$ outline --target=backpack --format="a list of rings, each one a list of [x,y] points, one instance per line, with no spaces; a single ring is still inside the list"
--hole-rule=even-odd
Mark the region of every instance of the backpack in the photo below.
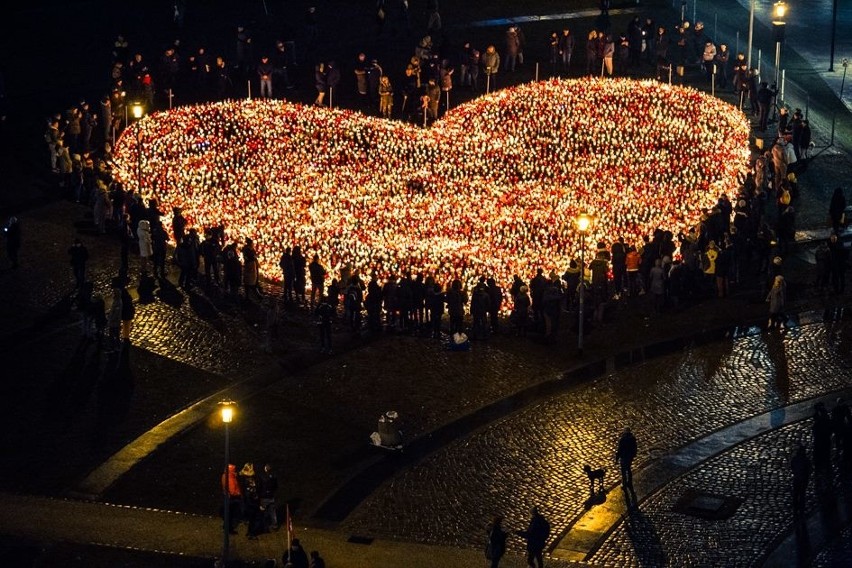
[[[350,287],[346,295],[345,302],[347,309],[355,309],[358,304],[358,297],[357,292],[354,287]]]

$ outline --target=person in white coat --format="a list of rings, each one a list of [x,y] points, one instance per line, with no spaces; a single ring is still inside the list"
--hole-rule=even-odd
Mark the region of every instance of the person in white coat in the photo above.
[[[145,276],[148,272],[148,266],[149,260],[153,254],[152,240],[151,235],[150,222],[144,219],[139,221],[137,232],[137,236],[139,244],[140,266],[141,274]]]

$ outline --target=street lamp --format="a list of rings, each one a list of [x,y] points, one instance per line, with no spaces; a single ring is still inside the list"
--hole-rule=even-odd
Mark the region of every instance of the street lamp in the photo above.
[[[756,0],[750,0],[749,32],[748,33],[747,69],[750,70],[751,68],[751,61],[753,41],[754,19],[755,8],[755,4]]]
[[[579,319],[578,326],[578,350],[581,355],[583,351],[584,317],[585,291],[586,291],[585,282],[585,244],[586,234],[591,223],[591,217],[585,213],[581,213],[576,220],[577,227],[580,233],[580,280],[579,303],[578,315]]]
[[[836,30],[837,18],[838,4],[838,0],[833,0],[832,17],[831,38],[830,47],[830,55],[829,72],[834,72],[834,62],[835,48]]]
[[[142,186],[142,162],[143,158],[142,154],[143,146],[143,141],[144,135],[141,127],[137,132],[136,136],[137,140],[137,178],[138,192],[141,196]]]
[[[227,564],[229,553],[230,519],[230,496],[229,471],[230,459],[229,424],[233,421],[235,403],[228,399],[219,402],[221,418],[225,429],[225,459],[223,483],[223,496],[224,500],[223,519],[223,538],[222,561],[223,565]]]
[[[774,36],[776,43],[775,72],[775,81],[776,90],[780,77],[780,69],[781,47],[785,37],[785,29],[786,25],[785,18],[787,6],[784,1],[780,0],[774,4],[773,11],[773,21],[772,21]]]

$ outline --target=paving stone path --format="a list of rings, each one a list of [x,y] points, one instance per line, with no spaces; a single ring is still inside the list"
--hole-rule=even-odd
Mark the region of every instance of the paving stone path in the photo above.
[[[723,344],[708,345],[613,374],[523,410],[439,452],[391,480],[367,500],[344,524],[353,532],[473,547],[481,541],[482,521],[497,512],[505,513],[509,527],[521,528],[532,505],[540,506],[553,525],[553,534],[559,536],[584,509],[589,489],[582,468],[583,463],[609,467],[607,482],[614,483],[618,478],[612,460],[615,442],[623,426],[631,426],[640,442],[637,469],[694,439],[767,410],[850,385],[852,374],[847,358],[850,328],[848,323],[830,325],[814,324],[790,330],[786,335],[754,334]],[[517,538],[509,545],[517,551],[523,543]],[[393,517],[379,513],[391,510],[400,512]]]

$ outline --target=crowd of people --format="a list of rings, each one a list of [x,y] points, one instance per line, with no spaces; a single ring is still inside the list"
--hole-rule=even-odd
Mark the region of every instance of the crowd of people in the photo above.
[[[719,101],[688,89],[620,80],[552,81],[507,89],[465,105],[427,131],[351,113],[257,100],[183,107],[138,121],[119,141],[114,157],[116,181],[142,197],[154,195],[167,212],[178,206],[201,235],[207,228],[225,226],[230,241],[253,239],[261,274],[277,277],[282,248],[295,243],[319,255],[335,275],[348,262],[363,275],[376,271],[380,279],[406,271],[428,273],[444,284],[458,277],[470,291],[479,276],[491,276],[506,284],[514,274],[529,274],[540,266],[557,269],[579,254],[581,236],[572,221],[582,212],[594,213],[596,220],[586,237],[590,243],[620,234],[632,242],[662,225],[680,233],[722,192],[736,190],[736,177],[748,163],[747,125]],[[167,226],[172,215],[161,215]]]
[[[293,523],[288,503],[283,507],[277,502],[278,478],[270,464],[265,464],[260,472],[256,470],[253,462],[246,462],[241,469],[234,464],[228,464],[227,471],[222,473],[221,480],[222,491],[227,498],[227,515],[223,508],[222,515],[226,523],[222,528],[232,535],[238,534],[238,529],[241,525],[246,524],[246,534],[249,539],[256,539],[263,534],[281,530],[282,524],[286,532],[286,541],[288,545],[282,557],[282,566],[292,568],[325,568],[325,561],[316,550],[307,553],[302,546],[300,539],[294,536]],[[272,566],[277,565],[271,561]]]
[[[801,113],[780,116],[778,142],[755,161],[748,162],[749,122],[716,99],[689,89],[625,80],[548,81],[500,90],[454,109],[437,123],[437,102],[457,83],[475,90],[496,90],[498,73],[511,73],[531,48],[519,24],[501,31],[502,41],[480,49],[465,41],[459,50],[446,42],[438,16],[416,46],[406,69],[404,99],[412,111],[420,107],[432,128],[423,131],[395,121],[377,120],[349,111],[320,109],[271,99],[292,87],[296,47],[288,40],[260,46],[245,25],[236,26],[234,54],[213,56],[202,45],[189,51],[177,40],[152,59],[119,35],[113,44],[112,84],[95,113],[85,101],[49,119],[45,137],[54,167],[72,198],[92,205],[97,231],[116,230],[122,239],[122,278],[127,276],[127,251],[139,249],[143,272],[165,277],[168,243],[174,245],[183,288],[201,280],[221,284],[232,297],[244,286],[248,295],[259,297],[259,277],[286,279],[281,252],[295,244],[322,259],[344,311],[348,311],[348,271],[359,276],[363,303],[371,274],[382,284],[420,275],[449,293],[456,279],[471,301],[482,277],[506,286],[499,310],[512,314],[521,278],[543,269],[544,280],[561,282],[565,297],[577,299],[573,274],[582,268],[591,283],[597,243],[618,243],[641,254],[640,270],[622,269],[620,252],[610,251],[609,298],[659,294],[660,284],[647,250],[665,251],[656,258],[667,277],[677,263],[697,277],[687,279],[686,290],[703,290],[711,272],[726,273],[732,261],[730,282],[737,283],[748,259],[759,257],[758,268],[774,266],[765,253],[774,241],[783,254],[795,228],[796,182],[786,168],[808,152]],[[693,65],[715,74],[718,86],[745,92],[750,84],[741,53],[729,60],[727,46],[714,44],[701,23],[682,22],[670,30],[637,16],[617,35],[603,9],[586,41],[586,73],[642,76],[642,66]],[[399,99],[382,64],[361,52],[352,68],[358,98],[390,118]],[[151,109],[170,105],[174,90],[190,93],[180,100],[219,100],[234,95],[233,88],[211,93],[211,85],[233,84],[232,76],[254,82],[261,99],[180,107],[131,123],[127,100],[145,100]],[[566,27],[552,33],[548,42],[553,77],[572,74],[572,58],[583,36]],[[825,277],[840,287],[842,246],[822,255]],[[540,285],[525,282],[533,315],[541,315]],[[572,220],[582,211],[596,215],[588,234],[580,235]],[[341,80],[334,61],[323,64],[324,82]],[[304,26],[317,31],[317,10],[307,10]],[[394,321],[429,321],[417,311]],[[720,278],[713,291],[726,295],[728,278]],[[394,18],[398,7],[391,1],[379,9]],[[317,307],[324,287],[308,306]]]

